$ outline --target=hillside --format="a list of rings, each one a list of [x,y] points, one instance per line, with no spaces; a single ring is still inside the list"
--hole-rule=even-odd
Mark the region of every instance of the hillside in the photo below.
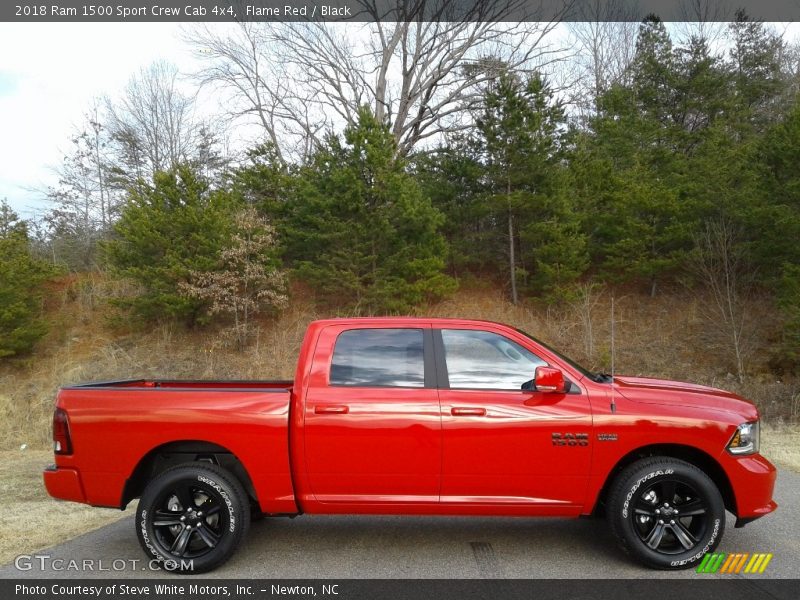
[[[256,341],[242,353],[223,345],[218,328],[187,330],[177,325],[163,325],[143,329],[120,325],[120,319],[107,300],[117,292],[116,284],[97,274],[60,278],[49,291],[46,308],[50,331],[33,355],[23,360],[9,361],[0,367],[0,449],[17,449],[24,444],[35,449],[49,447],[52,404],[59,385],[91,380],[135,378],[291,378],[305,327],[312,319],[335,315],[318,309],[304,292],[294,293],[292,303],[277,319],[260,321]],[[629,291],[615,296],[616,372],[693,381],[734,390],[757,402],[766,420],[778,424],[795,420],[800,410],[800,385],[794,381],[780,381],[767,368],[771,322],[768,304],[753,301],[751,320],[759,325],[749,340],[748,375],[741,384],[733,374],[731,353],[714,321],[707,315],[702,297],[682,290],[654,297]],[[446,301],[417,310],[418,315],[488,319],[508,323],[529,332],[591,368],[608,370],[610,366],[610,292],[592,291],[582,299],[559,309],[533,305],[511,305],[497,289],[475,287],[462,290]]]

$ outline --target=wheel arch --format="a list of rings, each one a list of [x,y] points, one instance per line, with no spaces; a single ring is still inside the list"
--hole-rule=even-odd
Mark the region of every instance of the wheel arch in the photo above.
[[[162,444],[153,448],[140,459],[125,483],[120,501],[120,509],[124,509],[131,500],[140,497],[148,483],[162,472],[176,465],[197,462],[207,462],[225,469],[237,478],[252,502],[258,505],[258,500],[254,485],[244,465],[236,455],[224,446],[203,440],[179,440]]]
[[[731,483],[724,469],[716,459],[704,451],[692,446],[680,444],[665,444],[661,443],[644,446],[633,450],[621,458],[609,472],[596,498],[590,514],[598,516],[603,514],[608,494],[617,475],[628,466],[641,459],[658,456],[679,459],[694,465],[700,469],[710,477],[721,494],[727,510],[733,514],[737,514],[736,500]]]

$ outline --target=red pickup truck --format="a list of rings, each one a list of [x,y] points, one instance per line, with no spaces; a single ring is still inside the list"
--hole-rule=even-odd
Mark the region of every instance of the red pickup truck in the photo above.
[[[720,543],[728,510],[735,515],[737,528],[776,509],[772,496],[777,471],[759,452],[759,417],[755,406],[731,393],[693,384],[591,373],[520,330],[496,323],[467,320],[403,318],[364,318],[315,321],[306,331],[294,381],[128,381],[84,384],[59,390],[53,424],[56,463],[43,472],[47,491],[56,498],[120,509],[139,497],[135,527],[145,553],[175,571],[204,572],[228,560],[245,534],[252,517],[313,513],[543,516],[573,517],[605,514],[622,549],[647,566],[664,569],[689,568]]]

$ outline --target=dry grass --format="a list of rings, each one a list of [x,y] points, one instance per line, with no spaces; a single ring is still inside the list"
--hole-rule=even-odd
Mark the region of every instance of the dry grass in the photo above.
[[[780,467],[788,468],[800,473],[800,427],[796,426],[764,424],[761,434],[761,453]]]
[[[42,470],[45,465],[52,462],[52,452],[43,450],[0,451],[0,498],[3,504],[3,510],[0,514],[0,565],[9,562],[20,554],[30,553],[59,543],[117,520],[123,516],[131,514],[130,510],[124,513],[118,510],[94,508],[86,505],[57,501],[48,496],[42,483]]]
[[[25,444],[32,448],[49,448],[51,422],[54,398],[60,386],[86,381],[117,380],[131,378],[240,379],[293,378],[296,358],[305,328],[316,316],[310,304],[295,303],[275,320],[261,322],[254,343],[242,353],[225,346],[214,330],[188,331],[178,326],[160,326],[146,332],[120,332],[103,325],[106,307],[93,300],[94,309],[88,309],[80,298],[65,300],[59,308],[50,333],[35,358],[21,363],[0,366],[0,450],[13,450]]]

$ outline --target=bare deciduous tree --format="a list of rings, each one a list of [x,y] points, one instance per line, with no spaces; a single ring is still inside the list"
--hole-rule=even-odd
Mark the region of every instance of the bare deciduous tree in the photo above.
[[[796,41],[787,42],[782,49],[781,60],[781,69],[787,84],[787,88],[785,92],[786,97],[792,99],[797,97],[800,92],[800,42]]]
[[[584,352],[584,358],[592,364],[595,362],[595,323],[594,314],[604,292],[601,284],[591,282],[580,284],[576,289],[576,295],[571,305],[576,317],[580,321],[583,332]]]
[[[598,98],[614,84],[623,83],[627,68],[634,56],[638,26],[635,7],[625,0],[591,0],[581,5],[579,14],[581,21],[569,23],[569,30],[574,41],[573,48],[574,52],[573,63],[577,69],[575,89],[582,91],[574,101],[585,115],[598,112]]]
[[[141,179],[150,180],[155,172],[170,169],[181,163],[194,163],[201,168],[217,168],[226,162],[216,149],[218,143],[217,134],[211,127],[196,116],[194,98],[182,92],[178,84],[178,71],[174,65],[161,61],[140,70],[138,74],[131,78],[121,97],[117,101],[106,100],[109,128],[115,147],[115,174],[121,185],[130,185]]]
[[[253,116],[282,159],[306,157],[326,131],[355,123],[358,110],[365,105],[392,129],[400,154],[406,154],[429,138],[467,125],[459,121],[471,104],[477,101],[480,82],[474,78],[491,76],[484,70],[469,70],[464,67],[487,56],[500,57],[512,71],[536,70],[561,56],[561,50],[545,39],[557,23],[536,21],[533,14],[528,22],[501,22],[505,16],[522,14],[526,0],[508,0],[498,3],[476,3],[481,15],[461,14],[452,22],[442,19],[458,7],[458,0],[439,0],[435,3],[414,1],[401,2],[397,20],[377,19],[369,23],[335,24],[317,21],[288,23],[242,23],[234,31],[204,28],[194,31],[186,38],[209,65],[197,75],[201,82],[217,84],[232,93],[232,117]],[[378,6],[370,0],[360,2],[365,12],[377,16]],[[421,19],[422,10],[433,11],[439,18]]]
[[[230,333],[240,351],[244,348],[252,335],[252,317],[265,309],[283,308],[287,303],[284,274],[270,257],[275,248],[275,231],[251,206],[238,213],[235,223],[236,228],[231,245],[220,253],[220,268],[213,271],[191,273],[191,282],[181,284],[181,290],[188,296],[209,301],[209,314],[227,313],[233,317],[234,322]]]
[[[108,230],[116,217],[121,205],[121,195],[111,182],[110,172],[112,168],[107,157],[112,142],[105,122],[105,116],[99,101],[95,100],[85,114],[82,123],[76,127],[71,139],[70,150],[66,152],[62,163],[54,168],[59,182],[43,191],[44,195],[54,206],[41,220],[39,226],[45,236],[52,243],[50,250],[55,262],[63,262],[74,268],[88,269],[93,267],[96,240]]]
[[[709,293],[709,298],[703,307],[704,316],[710,324],[715,325],[724,342],[730,349],[740,383],[744,381],[746,370],[746,361],[752,349],[752,325],[748,308],[748,303],[752,290],[752,274],[735,226],[727,218],[707,222],[704,232],[695,237],[695,250],[692,268],[696,277]]]
[[[171,168],[186,161],[210,178],[226,164],[217,134],[210,126],[194,116],[194,99],[178,90],[176,67],[160,61],[143,70],[131,79],[121,98],[115,101],[107,98],[93,102],[71,138],[71,145],[61,164],[55,167],[59,183],[41,192],[54,206],[40,217],[37,226],[42,242],[48,246],[54,262],[61,262],[72,268],[89,269],[94,267],[97,242],[107,234],[117,217],[128,189],[151,179],[156,171]]]
[[[270,55],[269,49],[272,45],[268,27],[258,23],[243,22],[231,29],[213,28],[203,25],[192,31],[187,40],[196,50],[198,55],[209,63],[197,76],[202,84],[214,83],[231,94],[226,105],[232,118],[253,117],[261,127],[277,153],[279,160],[284,160],[281,152],[283,137],[289,134],[287,124],[295,114],[294,106],[290,104],[286,83],[275,57]]]
[[[705,40],[709,47],[714,48],[716,44],[725,34],[725,21],[731,21],[733,16],[729,11],[729,6],[721,0],[683,0],[678,7],[678,12],[681,17],[681,22],[675,24],[679,38],[685,45],[693,38]]]

